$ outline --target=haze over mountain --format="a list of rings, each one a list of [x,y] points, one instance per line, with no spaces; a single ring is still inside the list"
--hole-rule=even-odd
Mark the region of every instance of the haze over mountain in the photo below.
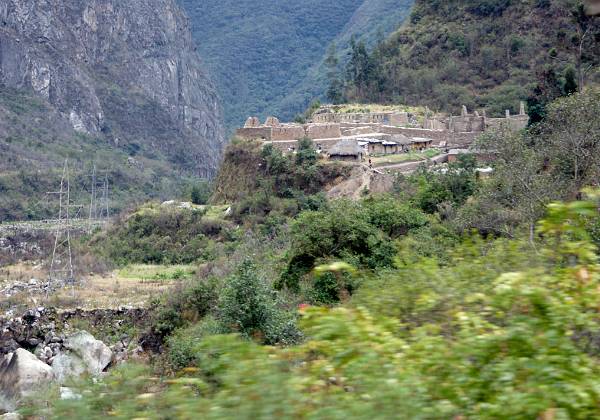
[[[414,0],[341,0],[330,2],[311,0],[294,1],[284,0],[179,0],[189,15],[193,34],[199,51],[215,79],[224,104],[226,125],[230,128],[241,124],[248,115],[256,115],[263,118],[269,114],[274,114],[284,119],[292,118],[296,113],[304,110],[310,101],[323,95],[326,86],[321,65],[331,43],[336,43],[342,59],[353,34],[373,45],[378,36],[385,37],[400,26],[410,11]]]

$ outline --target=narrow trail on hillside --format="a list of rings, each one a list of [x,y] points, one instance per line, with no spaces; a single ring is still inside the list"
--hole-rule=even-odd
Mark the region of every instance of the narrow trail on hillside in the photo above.
[[[366,165],[362,165],[361,168],[363,171],[361,178],[361,183],[359,187],[352,193],[352,198],[357,200],[362,197],[364,191],[369,191],[371,186],[372,175],[373,173],[371,169]]]

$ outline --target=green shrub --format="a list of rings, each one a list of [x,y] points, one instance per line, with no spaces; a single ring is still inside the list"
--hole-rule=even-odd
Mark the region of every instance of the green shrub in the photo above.
[[[343,258],[347,260],[356,257],[358,266],[373,269],[392,266],[395,249],[388,236],[374,224],[367,206],[362,204],[343,200],[332,202],[328,208],[317,211],[306,211],[300,214],[292,224],[291,228],[292,248],[289,257],[289,263],[277,284],[279,288],[285,287],[298,291],[300,278],[311,270],[319,259]],[[383,218],[379,221],[384,222]]]
[[[178,371],[184,368],[193,366],[197,364],[197,348],[200,341],[205,337],[222,333],[223,331],[220,323],[214,317],[206,317],[201,321],[186,328],[176,330],[167,340],[167,348],[168,358],[170,366],[173,370]]]
[[[222,324],[224,329],[241,334],[242,336],[270,344],[280,343],[285,344],[291,344],[299,339],[299,334],[296,329],[293,317],[277,307],[277,296],[269,287],[264,279],[258,274],[258,270],[255,264],[249,260],[245,260],[235,274],[228,278],[220,295],[217,309],[219,320]]]

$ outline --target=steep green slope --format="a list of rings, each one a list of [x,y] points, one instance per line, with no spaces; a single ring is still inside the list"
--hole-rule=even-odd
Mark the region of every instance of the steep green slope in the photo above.
[[[179,0],[190,17],[193,33],[198,49],[215,78],[224,103],[226,124],[230,128],[240,124],[249,115],[260,115],[275,114],[283,118],[290,118],[296,113],[304,109],[308,101],[324,91],[324,81],[319,76],[319,66],[331,42],[335,41],[343,47],[354,32],[372,40],[380,29],[385,36],[395,29],[403,14],[406,14],[413,0],[339,0],[334,2],[277,0]]]
[[[462,104],[472,107],[485,107],[493,114],[499,114],[509,108],[516,112],[519,101],[527,98],[539,82],[564,85],[568,70],[577,77],[579,68],[584,74],[581,79],[588,85],[598,79],[597,63],[600,56],[600,34],[598,19],[585,18],[579,11],[580,0],[416,0],[410,21],[377,50],[371,54],[369,65],[357,80],[348,81],[346,92],[347,100],[395,102],[427,105],[439,109],[458,111]],[[579,56],[579,44],[583,45],[583,55]]]
[[[47,101],[26,92],[0,88],[0,221],[52,218],[57,214],[57,198],[48,195],[47,191],[56,191],[59,186],[64,159],[69,159],[73,204],[87,205],[90,199],[91,177],[93,165],[97,166],[99,175],[107,171],[110,185],[110,208],[113,213],[126,207],[152,198],[163,199],[175,197],[193,181],[170,164],[166,156],[157,151],[151,156],[144,154],[129,146],[117,147],[102,137],[77,133],[66,119]]]
[[[410,13],[414,0],[364,0],[343,29],[331,43],[336,47],[337,57],[342,65],[347,62],[350,49],[350,42],[353,36],[365,42],[367,46],[371,47],[398,28]],[[316,98],[322,98],[327,87],[327,69],[325,65],[326,53],[313,65],[305,76],[282,101],[277,104],[276,109],[284,116],[293,115],[301,110],[306,109],[310,102]]]

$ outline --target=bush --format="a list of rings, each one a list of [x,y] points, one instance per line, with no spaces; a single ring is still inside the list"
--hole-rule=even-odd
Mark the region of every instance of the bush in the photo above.
[[[269,418],[395,418],[400,415],[407,418],[567,418],[580,419],[597,418],[600,401],[600,368],[597,362],[598,303],[600,299],[598,258],[587,231],[589,218],[597,217],[598,201],[555,203],[548,207],[547,217],[540,222],[535,250],[527,240],[468,238],[449,252],[453,257],[442,264],[434,258],[420,258],[416,249],[410,265],[364,277],[361,288],[344,308],[301,308],[300,325],[308,340],[292,348],[266,347],[232,335],[208,336],[219,329],[213,320],[173,335],[169,358],[175,367],[193,367],[166,381],[154,380],[148,371],[117,369],[107,377],[87,383],[80,400],[38,397],[28,402],[26,415],[62,418],[98,417],[117,414],[124,418],[144,417]],[[272,310],[273,296],[259,277],[255,265],[245,261],[229,280],[221,311],[236,325],[253,335],[257,326],[278,325],[278,335],[291,331],[288,314]],[[324,277],[322,292],[332,291],[332,277]]]
[[[235,274],[228,278],[220,296],[217,310],[219,320],[225,330],[238,333],[245,337],[254,339],[269,344],[291,344],[299,339],[299,334],[296,330],[293,318],[277,307],[277,296],[268,286],[265,280],[259,276],[257,267],[249,260],[245,260]]]
[[[159,340],[162,340],[176,330],[183,327],[190,322],[196,322],[200,319],[208,315],[215,308],[218,297],[218,291],[216,283],[212,280],[196,280],[182,289],[170,295],[167,299],[162,302],[156,302],[154,319],[151,326],[151,333],[157,336]]]
[[[211,317],[206,317],[205,319],[189,327],[180,329],[170,336],[167,341],[168,349],[168,358],[170,366],[173,370],[177,371],[187,367],[193,366],[197,364],[197,346],[202,339],[208,336],[219,334],[223,332],[221,325],[217,320]]]
[[[190,193],[191,203],[198,205],[203,205],[207,204],[210,198],[211,192],[211,188],[209,182],[202,182],[204,183],[195,184],[192,188]]]
[[[309,272],[318,260],[340,259],[353,264],[360,268],[377,269],[392,266],[394,256],[396,251],[388,235],[398,236],[427,223],[425,216],[418,210],[411,210],[388,197],[370,199],[363,203],[341,200],[332,203],[326,208],[319,211],[306,211],[301,213],[292,224],[291,229],[292,247],[287,266],[277,284],[278,288],[286,287],[298,291],[301,277]]]

